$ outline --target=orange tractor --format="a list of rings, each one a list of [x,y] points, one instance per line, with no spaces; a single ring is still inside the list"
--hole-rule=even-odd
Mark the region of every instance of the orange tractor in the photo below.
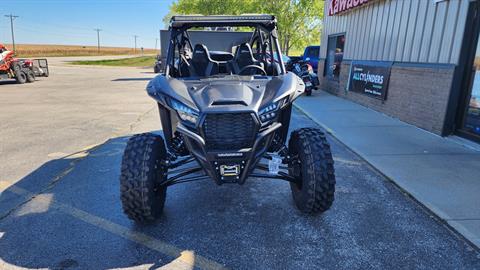
[[[38,73],[38,67],[34,66],[34,62],[39,60],[19,59],[14,57],[14,51],[10,51],[2,44],[0,44],[0,80],[9,79],[16,79],[17,83],[22,84],[28,82],[34,82],[35,80],[36,73],[41,76],[45,76],[44,71]],[[47,72],[46,71],[48,77],[48,65],[46,68]]]

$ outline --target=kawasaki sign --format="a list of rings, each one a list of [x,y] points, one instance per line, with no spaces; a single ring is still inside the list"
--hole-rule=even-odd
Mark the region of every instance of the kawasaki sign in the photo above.
[[[331,16],[341,13],[360,6],[365,4],[373,0],[330,0],[328,8],[328,15]]]

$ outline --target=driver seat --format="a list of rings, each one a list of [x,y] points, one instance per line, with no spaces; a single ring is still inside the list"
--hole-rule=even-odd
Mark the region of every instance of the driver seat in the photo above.
[[[230,62],[229,60],[229,65],[230,69],[233,74],[239,74],[240,71],[245,67],[251,65],[256,65],[262,68],[263,68],[263,63],[259,61],[254,58],[252,50],[250,44],[246,43],[241,43],[237,48],[234,57]]]
[[[211,59],[209,52],[206,46],[202,44],[196,44],[194,48],[192,58],[188,66],[190,76],[200,76],[202,77],[207,76],[211,76],[219,73],[219,63]]]

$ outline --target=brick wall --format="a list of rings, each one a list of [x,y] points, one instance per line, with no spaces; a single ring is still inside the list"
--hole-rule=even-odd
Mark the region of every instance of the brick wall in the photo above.
[[[394,64],[392,68],[386,101],[379,100],[359,93],[346,91],[350,67],[350,63],[342,63],[340,77],[339,81],[331,81],[323,77],[324,62],[319,63],[319,73],[321,89],[353,101],[401,120],[437,134],[441,135],[444,123],[454,71],[454,66],[423,67],[412,65],[406,65]]]

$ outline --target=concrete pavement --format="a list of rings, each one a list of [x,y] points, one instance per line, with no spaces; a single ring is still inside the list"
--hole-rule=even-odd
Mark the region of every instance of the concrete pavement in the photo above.
[[[440,217],[474,244],[480,247],[480,151],[473,146],[456,138],[443,138],[347,100],[334,96],[323,91],[317,91],[310,97],[303,97],[296,101],[295,105],[346,145]]]
[[[155,76],[151,69],[72,66],[67,66],[66,61],[78,59],[94,59],[111,58],[111,56],[104,57],[65,57],[49,58],[50,68],[50,78],[39,77],[35,83],[19,85],[12,81],[0,81],[0,192],[46,162],[69,155],[105,141],[114,136],[122,136],[149,130],[161,128],[159,121],[141,121],[147,119],[158,119],[158,113],[155,103],[146,95],[145,87],[149,80]],[[18,201],[12,199],[0,204],[0,215]]]
[[[25,153],[24,148],[48,158],[53,158],[75,152],[85,147],[105,141],[113,134],[118,135],[130,134],[141,116],[146,118],[150,113],[157,118],[156,106],[145,94],[145,87],[149,80],[155,76],[151,69],[95,67],[81,66],[66,66],[66,61],[84,58],[78,57],[61,58],[48,58],[51,65],[51,76],[47,78],[39,77],[35,83],[20,85],[7,81],[0,82],[0,151],[0,180],[5,180],[17,178],[33,167],[28,166],[23,169],[24,164],[34,165],[44,163],[46,159],[33,160],[31,155],[22,154],[18,157],[16,153]],[[18,173],[12,174],[5,174],[8,170],[3,168],[12,168],[14,163]],[[103,57],[85,57],[89,59],[100,59]]]

